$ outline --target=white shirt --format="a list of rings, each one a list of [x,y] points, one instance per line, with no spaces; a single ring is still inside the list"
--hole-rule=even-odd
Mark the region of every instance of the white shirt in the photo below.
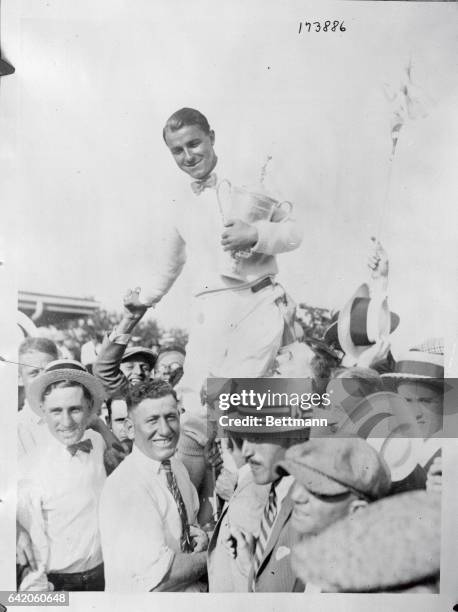
[[[277,511],[277,516],[283,501],[286,497],[292,486],[294,482],[294,476],[285,476],[281,478],[279,483],[276,487]]]
[[[46,446],[49,442],[51,435],[45,421],[42,417],[32,410],[26,399],[25,401],[22,410],[18,412],[18,461],[22,461],[26,459],[35,452],[38,446]]]
[[[159,585],[171,566],[175,553],[181,552],[181,543],[182,525],[176,502],[167,487],[166,474],[161,468],[161,463],[148,457],[134,444],[132,452],[107,479],[100,502],[100,521],[105,572],[106,591],[120,591],[141,592],[150,591]],[[199,506],[197,493],[182,462],[172,456],[171,465],[187,511],[189,524],[195,523]],[[199,591],[197,584],[190,584],[184,591]]]
[[[170,288],[182,270],[185,260],[192,267],[194,280],[194,294],[238,288],[251,285],[261,278],[278,273],[275,255],[295,249],[301,243],[302,231],[299,225],[292,217],[284,218],[284,214],[279,211],[274,215],[275,222],[264,220],[252,222],[258,233],[258,241],[252,250],[253,254],[250,258],[241,260],[239,265],[245,282],[229,279],[224,273],[231,265],[230,253],[224,252],[220,243],[224,225],[224,219],[233,216],[224,204],[224,197],[219,198],[223,203],[223,216],[218,203],[217,190],[213,188],[207,188],[198,195],[193,193],[188,176],[177,190],[170,213],[169,226],[165,224],[163,236],[158,242],[159,250],[155,274],[148,291],[148,299],[154,302],[158,302]],[[215,169],[218,180],[218,184],[227,177],[226,170],[219,161]]]
[[[98,502],[106,476],[103,458],[105,445],[101,435],[90,430],[85,432],[83,439],[92,439],[93,449],[88,453],[78,451],[73,457],[65,446],[51,435],[47,446],[38,448],[23,467],[23,475],[18,485],[18,520],[28,531],[34,544],[40,546],[39,556],[45,567],[46,572],[58,572],[69,573],[86,571],[95,567],[102,562],[102,555],[98,525]]]

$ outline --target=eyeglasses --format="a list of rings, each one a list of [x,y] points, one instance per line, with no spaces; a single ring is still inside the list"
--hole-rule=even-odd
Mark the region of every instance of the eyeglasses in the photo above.
[[[156,369],[157,373],[162,373],[160,374],[166,373],[173,372],[177,370],[182,367],[182,363],[178,362],[173,362],[169,364],[160,364]]]

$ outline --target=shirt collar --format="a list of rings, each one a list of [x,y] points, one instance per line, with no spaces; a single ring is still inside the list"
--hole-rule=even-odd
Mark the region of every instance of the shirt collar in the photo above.
[[[290,476],[285,476],[281,478],[276,488],[277,501],[280,502],[286,497],[288,493],[291,488],[294,481],[294,477]]]
[[[53,455],[57,452],[61,452],[63,456],[67,457],[73,457],[66,448],[68,447],[55,437],[48,429],[48,438],[46,446],[49,452]],[[93,430],[85,430],[85,431],[80,441],[88,439],[93,439],[91,432]]]
[[[160,461],[154,459],[149,457],[140,450],[134,440],[134,443],[131,455],[132,459],[136,465],[142,470],[150,474],[152,473],[159,474],[162,465]],[[174,455],[170,459],[173,466],[174,460]]]

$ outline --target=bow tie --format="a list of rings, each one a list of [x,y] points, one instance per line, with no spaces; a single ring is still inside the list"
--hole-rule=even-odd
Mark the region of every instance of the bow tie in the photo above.
[[[195,195],[199,195],[207,188],[215,188],[217,184],[217,176],[215,173],[211,173],[209,177],[205,179],[193,181],[191,184],[191,188]]]
[[[69,453],[73,456],[80,450],[81,451],[89,454],[93,447],[92,440],[88,439],[86,439],[77,443],[67,446],[67,449]]]

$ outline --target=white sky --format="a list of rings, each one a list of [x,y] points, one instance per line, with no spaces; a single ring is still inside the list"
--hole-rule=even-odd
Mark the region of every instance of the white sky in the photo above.
[[[442,334],[455,302],[456,259],[447,255],[455,241],[456,214],[457,120],[456,108],[458,43],[456,35],[457,4],[451,3],[292,2],[238,1],[219,5],[209,1],[188,2],[26,0],[2,5],[2,51],[16,67],[16,75],[2,79],[0,94],[6,138],[2,146],[6,211],[7,263],[13,264],[20,289],[75,295],[93,295],[109,308],[117,308],[126,288],[141,283],[145,288],[154,265],[154,240],[160,233],[168,186],[178,179],[176,168],[160,137],[164,120],[180,106],[194,106],[206,113],[217,134],[216,153],[235,161],[254,183],[268,154],[272,156],[266,183],[273,195],[293,201],[302,212],[306,231],[302,249],[280,257],[281,278],[296,300],[337,309],[365,279],[365,261],[371,234],[379,233],[391,257],[391,307],[402,316],[396,343],[414,343],[431,334]],[[407,123],[402,128],[387,196],[392,108],[383,92],[384,84],[396,92],[409,59],[420,97],[427,101],[428,117]],[[186,326],[189,301],[188,283],[192,271],[188,270],[154,313],[162,324]],[[297,34],[299,20],[331,18],[344,18],[347,32]]]

